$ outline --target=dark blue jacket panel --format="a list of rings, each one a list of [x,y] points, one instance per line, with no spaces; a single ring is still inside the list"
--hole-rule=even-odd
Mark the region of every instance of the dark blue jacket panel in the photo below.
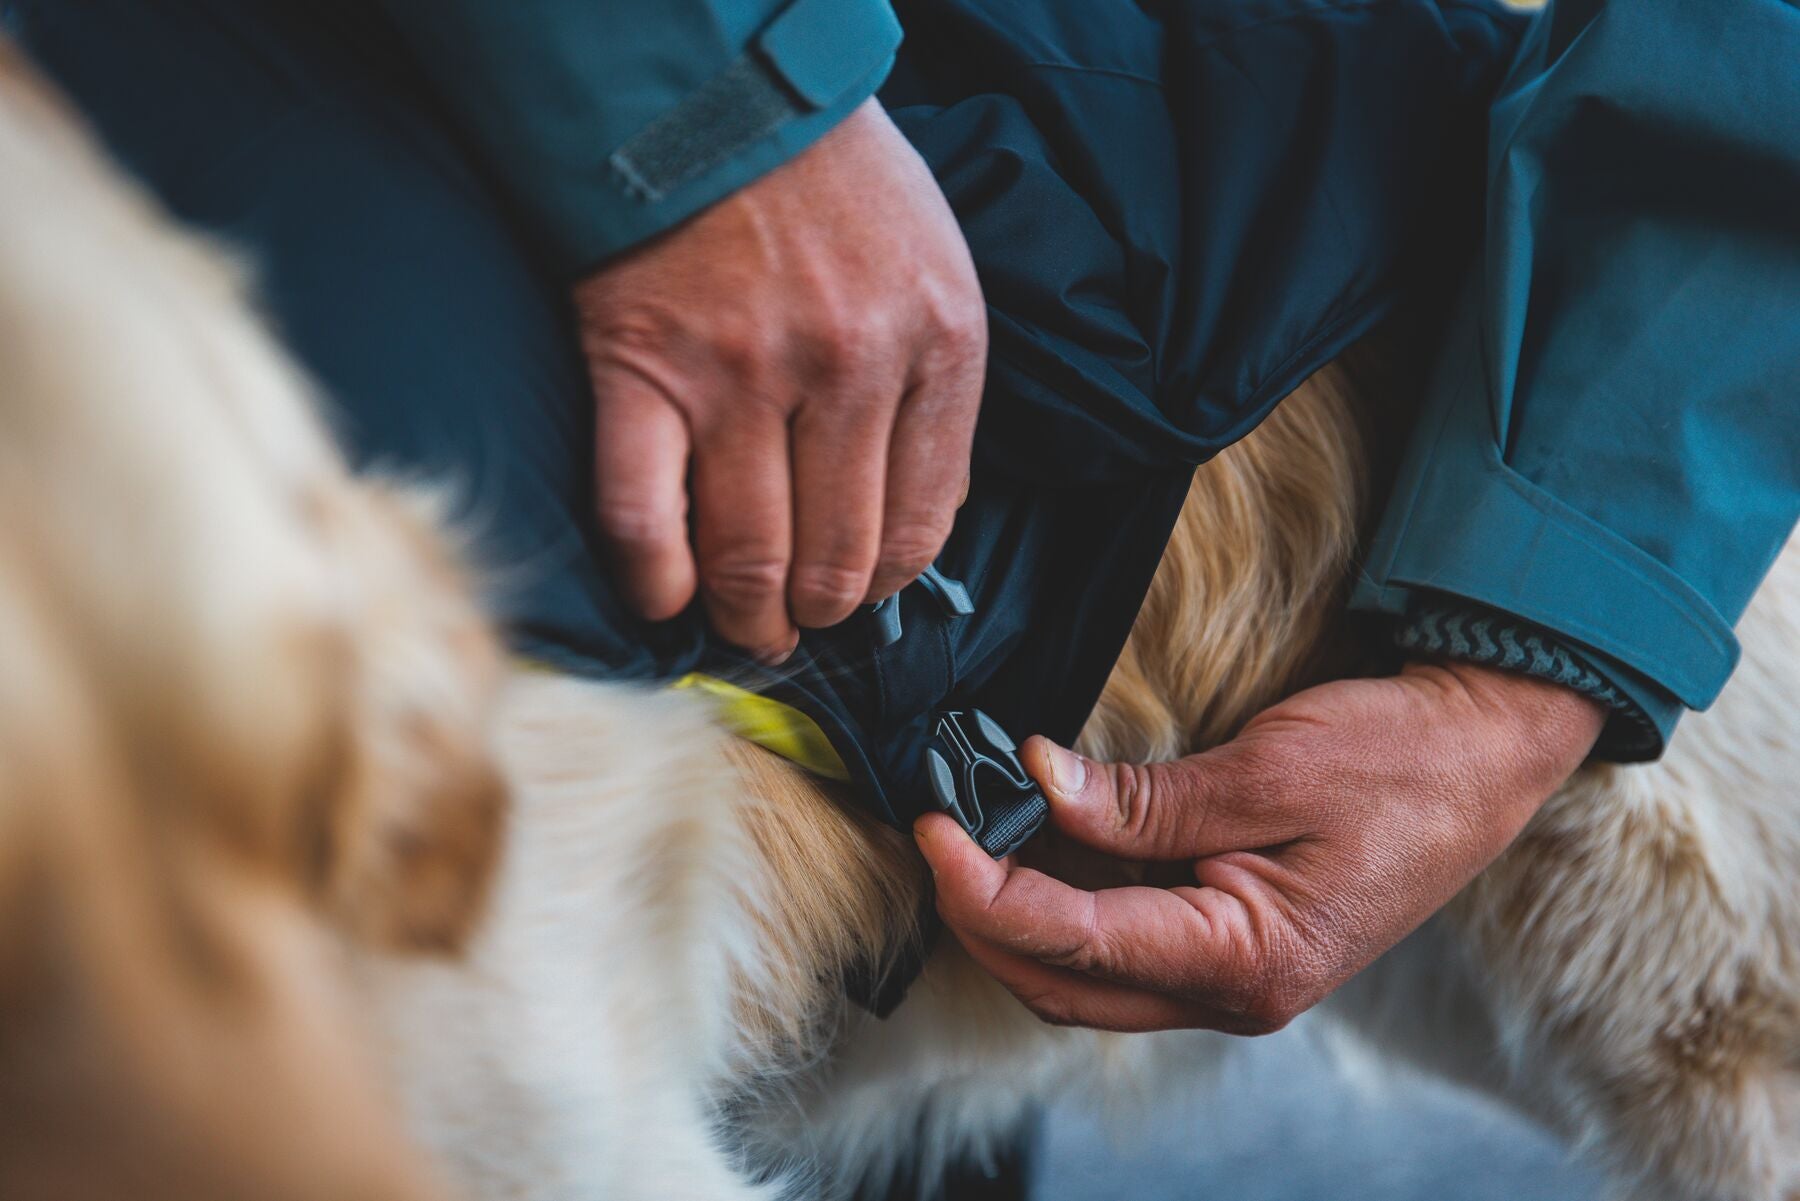
[[[954,617],[917,584],[901,594],[902,640],[880,647],[865,616],[806,635],[792,664],[771,674],[708,636],[698,612],[655,626],[635,618],[611,583],[591,518],[591,406],[561,298],[564,263],[527,227],[490,161],[433,99],[435,82],[390,23],[355,6],[165,0],[151,5],[19,5],[25,41],[96,118],[114,147],[181,214],[250,245],[263,264],[265,293],[284,334],[330,390],[358,458],[458,477],[498,591],[495,600],[525,651],[585,674],[654,680],[700,669],[758,686],[819,720],[877,813],[903,823],[925,805],[918,760],[930,714],[947,705],[979,705],[1014,730],[1072,738],[1099,694],[1155,569],[1194,467],[1252,428],[1278,399],[1402,300],[1421,257],[1441,261],[1468,251],[1478,224],[1482,120],[1524,22],[1503,8],[1460,0],[1279,3],[920,0],[899,10],[909,36],[881,96],[936,173],[966,232],[990,306],[992,357],[970,493],[939,566],[972,590],[976,613]]]
[[[929,0],[899,6],[908,38],[881,99],[936,172],[970,243],[989,305],[991,352],[971,490],[939,566],[972,587],[977,614],[951,619],[915,587],[904,594],[922,636],[872,654],[873,667],[847,676],[879,685],[876,696],[839,694],[871,748],[895,816],[905,819],[919,802],[911,772],[932,709],[947,702],[980,707],[1011,729],[1071,739],[1087,716],[1125,640],[1178,512],[1193,468],[1253,428],[1282,396],[1385,316],[1428,276],[1421,264],[1460,260],[1472,250],[1479,220],[1481,135],[1488,102],[1510,60],[1525,18],[1495,5],[1378,0],[1360,4],[1194,0],[1155,6],[1003,0]],[[854,623],[802,640],[844,666],[870,651]]]
[[[1800,515],[1800,7],[1785,0],[1561,0],[1535,27],[1491,111],[1484,244],[1357,597],[1358,605],[1403,615],[1465,601],[1523,618],[1579,651],[1652,719],[1651,737],[1602,747],[1617,758],[1657,755],[1681,712],[1710,705],[1738,660],[1733,628]]]

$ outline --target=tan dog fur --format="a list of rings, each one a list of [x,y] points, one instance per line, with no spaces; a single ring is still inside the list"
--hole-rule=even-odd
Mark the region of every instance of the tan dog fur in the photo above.
[[[841,974],[902,952],[928,888],[906,836],[868,825],[788,765],[717,735],[693,700],[528,673],[510,678],[490,724],[494,653],[448,541],[406,491],[350,478],[318,429],[304,387],[247,312],[237,275],[121,185],[12,62],[0,62],[0,651],[0,1194],[10,1197],[422,1197],[440,1192],[394,1112],[465,1197],[742,1197],[844,1188],[995,1147],[1042,1098],[1129,1106],[1216,1063],[1230,1040],[1202,1034],[1115,1036],[1040,1025],[951,946],[940,944],[894,1017],[879,1023],[843,1001]],[[1742,626],[1746,660],[1714,712],[1691,718],[1661,765],[1584,770],[1553,799],[1510,852],[1437,919],[1329,1006],[1385,1053],[1461,1073],[1525,1099],[1604,1156],[1633,1195],[1763,1201],[1800,1196],[1800,889],[1800,734],[1783,702],[1800,646],[1800,553],[1790,548]],[[1340,599],[1380,481],[1363,429],[1393,397],[1342,364],[1312,379],[1255,434],[1201,471],[1137,626],[1082,742],[1093,755],[1164,758],[1219,741],[1271,699],[1361,658],[1367,640],[1346,626]]]
[[[414,1198],[434,1191],[370,1073],[334,930],[353,941],[390,946],[455,946],[479,912],[500,829],[503,800],[486,730],[500,658],[432,514],[383,484],[352,480],[317,422],[305,389],[248,309],[239,272],[212,247],[180,233],[115,175],[0,42],[0,708],[0,1196],[11,1198]]]

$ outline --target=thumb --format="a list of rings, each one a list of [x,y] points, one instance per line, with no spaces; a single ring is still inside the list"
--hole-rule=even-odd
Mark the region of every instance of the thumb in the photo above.
[[[1097,763],[1036,735],[1021,748],[1022,763],[1044,789],[1056,827],[1081,842],[1118,857],[1139,860],[1182,860],[1266,844],[1233,815],[1230,758],[1211,751],[1173,762],[1144,765]]]

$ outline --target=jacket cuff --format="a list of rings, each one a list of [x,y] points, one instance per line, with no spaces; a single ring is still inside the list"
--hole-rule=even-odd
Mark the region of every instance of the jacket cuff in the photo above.
[[[378,0],[391,25],[554,270],[573,279],[674,225],[800,153],[874,93],[892,66],[902,33],[888,0],[542,0],[504,4],[486,0]]]
[[[677,224],[799,154],[875,93],[892,67],[902,32],[887,0],[796,0],[770,23],[734,61],[606,152],[603,176],[574,175],[545,181],[535,200],[542,227],[549,231],[560,259],[581,273]]]
[[[1611,713],[1593,752],[1595,757],[1617,761],[1639,761],[1657,758],[1670,731],[1657,721],[1659,714],[1671,727],[1681,707],[1664,703],[1655,714],[1587,657],[1565,645],[1545,631],[1502,613],[1453,601],[1420,603],[1394,628],[1395,645],[1412,654],[1447,658],[1525,675],[1565,687],[1604,704]]]
[[[1550,635],[1609,680],[1644,712],[1660,736],[1655,748],[1615,743],[1610,733],[1601,753],[1624,760],[1658,755],[1682,712],[1711,705],[1740,655],[1730,623],[1696,589],[1646,551],[1567,504],[1502,461],[1495,440],[1476,307],[1467,297],[1449,331],[1428,402],[1352,597],[1352,608],[1404,617],[1426,604],[1473,605],[1510,616]]]

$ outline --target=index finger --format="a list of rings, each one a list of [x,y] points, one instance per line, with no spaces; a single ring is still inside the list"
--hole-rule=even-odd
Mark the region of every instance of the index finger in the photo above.
[[[1035,1014],[1050,1024],[1123,1032],[1202,1028],[1233,1034],[1256,1034],[1260,1028],[1237,1015],[1196,1002],[1098,979],[1067,969],[1059,968],[1002,949],[951,927],[952,932],[969,956]]]
[[[1138,886],[1087,892],[1032,869],[995,862],[948,817],[932,813],[914,827],[921,849],[933,868],[941,917],[958,933],[1048,965],[1238,1013],[1253,1008],[1273,977],[1284,971],[1283,954],[1289,944],[1283,903],[1258,893],[1271,887],[1252,872],[1212,873],[1214,885],[1168,889]]]
[[[595,371],[593,378],[595,402],[595,489],[598,520],[620,563],[629,595],[641,613],[654,621],[670,618],[680,612],[693,597],[696,584],[695,565],[688,544],[686,477],[690,443],[688,429],[676,409],[653,387],[629,372]]]

